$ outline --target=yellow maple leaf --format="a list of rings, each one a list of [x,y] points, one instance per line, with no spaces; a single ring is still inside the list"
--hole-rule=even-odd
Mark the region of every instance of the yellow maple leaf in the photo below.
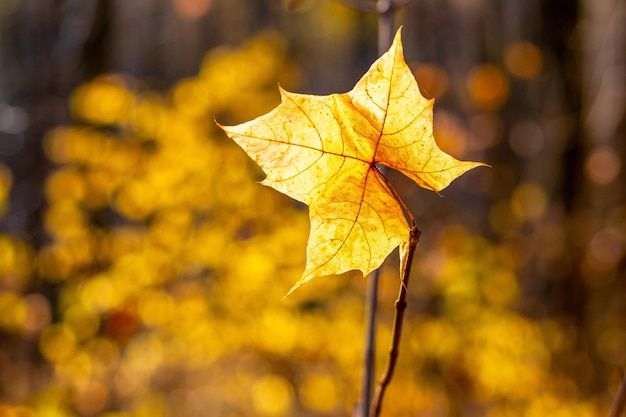
[[[400,245],[405,246],[409,238],[409,226],[399,203],[391,192],[377,165],[382,164],[401,172],[422,187],[438,192],[468,170],[485,164],[474,162],[459,161],[439,149],[432,134],[433,100],[428,100],[421,95],[415,80],[403,57],[401,36],[398,30],[391,48],[375,62],[352,90],[346,93],[323,96],[296,94],[280,89],[281,103],[270,112],[251,121],[235,126],[220,126],[267,174],[262,183],[308,205],[311,225],[305,272],[290,292],[315,277],[359,270],[365,275],[379,267],[390,252]]]

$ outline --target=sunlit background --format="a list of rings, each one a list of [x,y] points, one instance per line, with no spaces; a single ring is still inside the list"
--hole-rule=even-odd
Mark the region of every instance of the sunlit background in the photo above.
[[[358,274],[316,279],[283,301],[283,297],[303,272],[309,224],[306,207],[256,183],[263,174],[213,123],[236,124],[265,113],[279,103],[278,84],[291,91],[325,94],[348,91],[377,57],[377,18],[332,0],[67,0],[63,1],[1,0],[0,17],[0,417],[139,417],[350,416],[359,398],[362,367],[366,281]],[[396,25],[402,24],[406,58],[425,96],[435,98],[435,135],[440,146],[458,158],[488,162],[493,168],[471,171],[438,195],[418,188],[397,173],[391,176],[424,231],[414,265],[398,369],[383,406],[384,416],[590,417],[608,414],[626,363],[626,179],[624,174],[626,85],[625,8],[621,0],[413,0],[397,14]],[[382,270],[377,351],[379,370],[385,362],[395,297],[398,290],[397,255],[393,253]]]

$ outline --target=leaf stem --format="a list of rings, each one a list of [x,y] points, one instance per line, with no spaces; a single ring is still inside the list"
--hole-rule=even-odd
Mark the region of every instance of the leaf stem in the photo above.
[[[401,198],[399,194],[393,185],[385,175],[382,169],[378,166],[374,165],[375,170],[377,171],[385,183],[389,191],[399,203],[402,207],[403,211],[408,218],[411,225],[414,227],[416,223],[414,217],[406,204]]]
[[[407,302],[406,300],[407,296],[410,273],[414,253],[420,238],[421,232],[414,223],[410,231],[409,243],[401,247],[401,282],[398,297],[395,303],[395,310],[392,331],[392,338],[388,361],[386,368],[378,382],[370,408],[369,417],[378,417],[381,411],[383,399],[385,391],[393,376],[398,357],[401,334]]]

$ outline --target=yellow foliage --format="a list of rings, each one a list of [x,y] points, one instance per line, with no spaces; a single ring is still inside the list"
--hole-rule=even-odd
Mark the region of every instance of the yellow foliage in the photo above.
[[[0,287],[12,290],[19,290],[23,288],[32,272],[32,252],[28,245],[7,235],[0,234]]]
[[[79,340],[90,340],[98,331],[100,323],[99,316],[90,311],[81,304],[74,304],[64,312],[63,321],[68,325]]]
[[[238,49],[219,48],[206,56],[198,76],[180,82],[167,94],[136,90],[120,76],[104,76],[78,88],[69,106],[82,125],[59,127],[47,133],[43,145],[46,156],[57,166],[45,182],[46,204],[42,215],[50,242],[34,254],[28,243],[0,234],[0,334],[21,349],[16,362],[0,352],[0,383],[24,372],[21,347],[31,345],[42,355],[32,374],[36,385],[20,385],[20,399],[0,397],[1,417],[193,417],[207,413],[224,416],[350,415],[360,392],[365,282],[352,276],[320,278],[282,302],[281,298],[303,271],[309,225],[304,207],[257,183],[263,173],[212,124],[212,117],[236,122],[260,115],[278,104],[276,84],[288,86],[298,79],[297,71],[285,60],[285,44],[278,33],[267,33]],[[459,227],[433,225],[428,234],[432,244],[419,247],[415,268],[421,293],[411,291],[397,376],[389,390],[388,415],[460,415],[469,408],[487,416],[589,416],[604,413],[603,407],[581,397],[572,381],[554,372],[561,358],[570,358],[582,335],[572,323],[558,319],[535,321],[514,310],[522,295],[515,275],[523,259],[513,245],[496,245]],[[546,192],[527,183],[499,202],[489,217],[497,233],[503,236],[546,213]],[[613,324],[593,345],[604,361],[623,361],[619,348],[626,332]],[[607,229],[593,240],[589,262],[596,266],[610,263],[614,252],[600,250],[622,240],[618,229]],[[488,91],[490,76],[473,86],[487,107],[498,105],[503,98]],[[339,36],[348,37],[354,26],[341,26],[349,17],[345,10],[326,23]],[[554,244],[541,253],[548,258],[563,248],[561,231],[543,228]],[[11,174],[0,164],[0,202],[12,184]],[[388,327],[379,331],[379,361],[386,353]],[[435,84],[443,80],[435,68],[425,69]],[[383,306],[382,317],[388,318],[391,306]],[[575,358],[587,368],[589,358]],[[395,280],[395,275],[384,273],[384,279]]]
[[[12,184],[12,174],[9,168],[0,162],[0,217],[2,216],[7,198]]]
[[[292,403],[293,390],[290,384],[283,377],[276,375],[267,375],[257,379],[252,386],[252,400],[255,408],[260,415],[273,416],[287,415]]]
[[[329,375],[324,375],[314,374],[305,378],[300,387],[299,392],[303,405],[318,412],[327,414],[338,408],[341,391],[333,377]]]
[[[11,331],[19,331],[25,319],[26,313],[26,306],[19,294],[12,292],[0,292],[0,308],[3,313],[0,318],[0,328]]]
[[[39,340],[40,351],[44,357],[52,362],[60,362],[71,359],[76,347],[76,338],[73,332],[67,325],[61,324],[55,324],[44,329]]]
[[[82,200],[85,194],[85,185],[83,177],[77,169],[71,167],[59,170],[49,176],[46,183],[46,197],[49,202],[53,202],[66,199],[79,201]]]
[[[172,118],[162,98],[156,95],[148,95],[140,97],[132,108],[130,116],[130,125],[133,132],[142,138],[155,140],[162,137],[164,131],[167,127],[168,123]]]
[[[70,200],[61,200],[51,204],[45,216],[44,223],[49,233],[61,237],[70,237],[79,234],[84,230],[86,219],[84,213],[76,203]]]
[[[78,88],[73,94],[71,101],[71,106],[73,111],[76,116],[96,125],[111,125],[125,121],[129,109],[132,104],[133,96],[127,89],[122,78],[115,76],[104,76],[98,78],[92,82]]]

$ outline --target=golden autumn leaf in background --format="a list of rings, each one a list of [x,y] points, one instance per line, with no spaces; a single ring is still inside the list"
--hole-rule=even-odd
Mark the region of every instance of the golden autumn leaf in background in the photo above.
[[[366,275],[380,266],[389,253],[409,239],[409,227],[401,207],[377,165],[381,164],[401,172],[424,188],[439,192],[468,170],[485,164],[477,162],[459,161],[439,149],[432,134],[433,101],[422,97],[415,80],[403,57],[400,29],[390,49],[376,61],[350,92],[321,96],[291,93],[281,89],[281,104],[270,112],[251,121],[235,126],[220,126],[265,171],[266,177],[262,183],[308,205],[311,228],[307,249],[306,270],[291,291],[315,277],[358,270]]]

